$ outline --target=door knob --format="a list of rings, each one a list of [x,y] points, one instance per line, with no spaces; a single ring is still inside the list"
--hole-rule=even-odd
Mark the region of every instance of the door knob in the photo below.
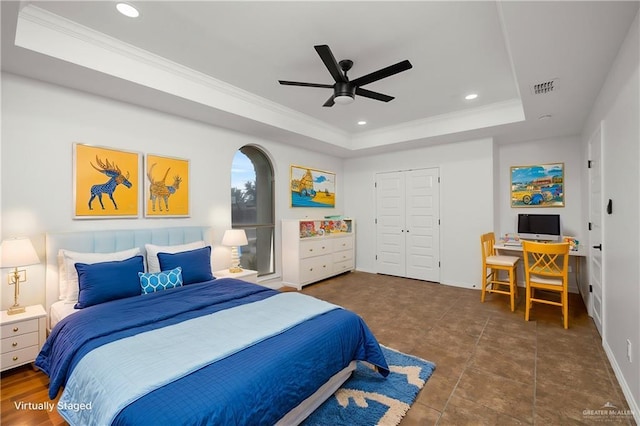
[[[596,249],[600,250],[601,252],[602,248],[602,244],[598,244],[600,245],[594,245],[593,248]]]

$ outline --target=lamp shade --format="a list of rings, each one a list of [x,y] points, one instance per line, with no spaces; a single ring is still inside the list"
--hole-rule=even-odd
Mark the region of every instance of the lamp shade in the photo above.
[[[243,246],[248,245],[248,242],[245,231],[242,229],[233,229],[225,231],[222,241],[222,245],[227,246]]]
[[[41,262],[29,238],[14,238],[12,239],[3,240],[1,246],[1,262],[0,267],[4,268],[13,267],[19,267],[37,264]]]

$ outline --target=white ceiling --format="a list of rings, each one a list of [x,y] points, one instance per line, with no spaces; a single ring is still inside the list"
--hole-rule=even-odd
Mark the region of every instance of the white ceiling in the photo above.
[[[638,10],[638,1],[537,2],[329,1],[306,2],[130,1],[142,12],[138,19],[125,18],[115,10],[115,1],[37,1],[21,3],[2,1],[2,70],[39,79],[237,130],[346,157],[366,153],[482,137],[494,137],[501,143],[579,134],[621,44]],[[414,68],[364,87],[397,98],[387,103],[359,97],[350,105],[321,106],[332,93],[330,89],[278,85],[278,79],[333,84],[332,78],[312,46],[329,44],[337,60],[353,59],[352,79],[408,58]],[[534,96],[531,86],[555,78],[555,91]],[[468,102],[463,96],[473,91],[479,98]],[[358,126],[357,120],[367,120],[367,126]]]

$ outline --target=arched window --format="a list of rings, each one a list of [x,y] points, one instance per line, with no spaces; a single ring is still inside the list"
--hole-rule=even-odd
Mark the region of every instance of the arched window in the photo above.
[[[258,271],[258,276],[263,276],[275,272],[274,244],[275,230],[274,197],[274,184],[273,168],[269,159],[261,150],[253,146],[244,146],[235,154],[232,165],[231,184],[232,228],[245,230],[249,242],[248,246],[241,247],[240,263],[242,267]]]

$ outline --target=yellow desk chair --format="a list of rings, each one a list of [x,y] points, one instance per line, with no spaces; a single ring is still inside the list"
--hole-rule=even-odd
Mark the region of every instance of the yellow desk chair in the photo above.
[[[523,241],[522,245],[524,254],[526,290],[526,303],[525,320],[529,322],[530,312],[533,302],[542,303],[562,307],[564,329],[568,329],[568,275],[569,243],[542,243]],[[535,296],[535,290],[544,290],[560,293],[560,302]]]
[[[520,259],[518,256],[497,255],[494,248],[495,242],[495,234],[492,232],[481,235],[482,259],[482,278],[481,301],[484,302],[486,293],[496,293],[510,295],[511,311],[515,311],[515,301],[518,294],[516,277],[517,265]],[[508,281],[500,280],[499,275],[500,271],[508,271]],[[508,286],[508,289],[503,288]]]

